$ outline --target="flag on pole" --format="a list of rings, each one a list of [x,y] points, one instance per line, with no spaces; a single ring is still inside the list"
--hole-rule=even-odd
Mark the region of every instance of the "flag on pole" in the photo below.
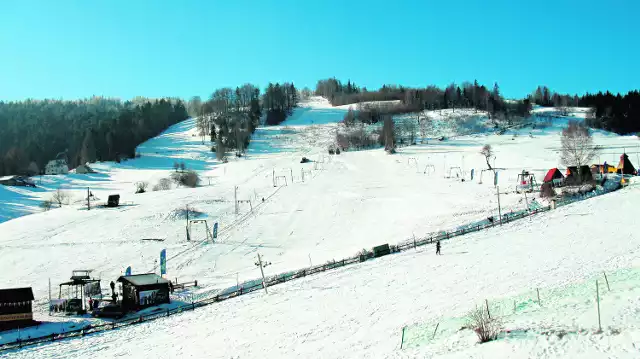
[[[218,223],[217,221],[214,225],[213,230],[213,238],[214,240],[217,239]]]
[[[128,266],[125,271],[125,276],[131,276],[131,272],[132,270],[131,266]]]
[[[160,254],[160,267],[161,275],[165,275],[167,273],[166,264],[166,249],[163,249]]]

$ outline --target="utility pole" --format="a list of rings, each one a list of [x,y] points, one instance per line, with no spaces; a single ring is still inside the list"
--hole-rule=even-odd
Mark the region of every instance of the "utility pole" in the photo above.
[[[499,211],[500,225],[502,225],[502,219],[501,210],[500,199],[499,186],[496,186],[497,190],[497,194],[498,206]]]
[[[259,253],[258,254],[258,259],[261,272],[262,278],[263,287],[265,291],[266,294],[268,294],[265,277],[264,275],[263,266],[261,259],[261,257]]]

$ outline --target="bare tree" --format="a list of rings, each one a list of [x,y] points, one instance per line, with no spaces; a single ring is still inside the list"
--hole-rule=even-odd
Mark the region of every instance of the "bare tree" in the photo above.
[[[136,185],[136,194],[143,193],[145,193],[148,187],[148,182],[147,182],[141,181],[143,182],[136,182],[135,187]]]
[[[476,333],[481,343],[488,342],[497,339],[502,329],[502,321],[498,318],[491,318],[488,312],[483,307],[478,307],[469,313],[467,320],[467,327]]]
[[[67,205],[69,202],[70,197],[69,193],[58,188],[53,194],[51,198],[51,202],[58,204],[59,207],[62,207],[63,204]]]
[[[482,149],[480,153],[484,156],[489,170],[495,171],[494,170],[490,163],[490,159],[495,156],[491,145],[489,144],[485,144]]]
[[[599,148],[593,144],[593,139],[589,129],[584,123],[574,120],[570,120],[567,128],[563,129],[561,137],[561,145],[562,149],[561,156],[561,162],[567,166],[576,166],[578,169],[579,178],[582,178],[581,170],[581,166],[588,164],[591,159],[595,156]]]
[[[170,190],[172,186],[171,184],[171,180],[168,178],[161,178],[158,183],[153,187],[153,191],[157,191]]]
[[[51,209],[53,204],[51,200],[43,200],[45,201],[41,202],[40,207],[45,211],[47,211]]]

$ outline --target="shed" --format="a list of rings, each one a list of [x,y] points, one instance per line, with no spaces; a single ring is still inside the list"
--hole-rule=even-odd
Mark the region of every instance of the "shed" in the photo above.
[[[34,298],[32,288],[28,287],[23,288],[0,289],[0,330],[4,330],[27,327],[36,324],[33,320],[32,305]]]
[[[605,162],[604,164],[595,164],[591,166],[591,170],[592,174],[601,174],[616,173],[617,170],[616,167],[610,165]]]
[[[564,178],[564,177],[561,172],[558,168],[551,168],[547,173],[544,178],[543,182],[546,183],[552,183],[552,185],[557,186],[561,184]]]
[[[625,152],[624,154],[620,156],[620,161],[617,168],[617,173],[625,175],[634,175],[636,174],[636,170],[633,165],[630,161],[628,156],[627,156]]]
[[[169,292],[169,281],[154,273],[140,274],[119,277],[117,281],[122,283],[122,306],[125,311],[137,311],[149,307],[161,304],[170,303]]]
[[[574,185],[583,183],[588,182],[593,180],[593,175],[592,177],[591,169],[586,165],[581,166],[579,172],[577,166],[568,166],[567,171],[565,182],[570,185]]]
[[[120,197],[119,195],[110,195],[108,196],[107,207],[116,207],[119,205],[119,201]]]

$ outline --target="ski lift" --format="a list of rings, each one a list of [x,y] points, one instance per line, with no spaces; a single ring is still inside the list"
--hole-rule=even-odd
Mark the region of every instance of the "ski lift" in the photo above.
[[[534,191],[538,186],[534,175],[527,171],[523,170],[522,173],[518,174],[518,183],[516,187],[516,192],[521,193],[525,192],[530,193]]]

